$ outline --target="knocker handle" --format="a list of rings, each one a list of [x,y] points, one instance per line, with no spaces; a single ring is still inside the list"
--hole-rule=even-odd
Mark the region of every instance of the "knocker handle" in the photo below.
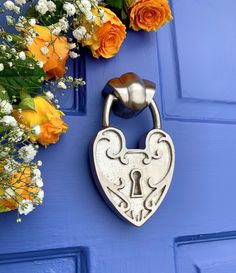
[[[107,96],[106,99],[103,114],[103,128],[106,128],[110,126],[110,113],[112,106],[115,114],[123,118],[130,118],[137,115],[141,112],[146,108],[149,107],[151,111],[153,119],[153,127],[159,129],[161,128],[161,124],[159,111],[157,106],[153,98],[155,93],[156,86],[153,82],[146,80],[142,80],[139,76],[131,72],[124,74],[119,78],[115,78],[109,81],[104,88],[103,93]]]

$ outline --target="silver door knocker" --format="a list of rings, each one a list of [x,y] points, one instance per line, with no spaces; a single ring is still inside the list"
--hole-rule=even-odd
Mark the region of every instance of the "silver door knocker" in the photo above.
[[[174,168],[175,154],[173,142],[168,134],[161,129],[160,115],[156,104],[153,98],[155,91],[155,84],[147,80],[143,80],[134,73],[127,73],[118,78],[113,79],[108,82],[103,91],[107,95],[105,103],[103,115],[103,129],[99,131],[93,143],[91,157],[91,164],[94,176],[99,190],[109,205],[125,219],[136,226],[141,226],[151,217],[160,205],[164,198],[170,185]],[[109,119],[111,107],[117,115],[125,118],[129,118],[137,114],[147,107],[149,107],[152,113],[153,121],[153,129],[147,134],[145,142],[145,147],[141,149],[127,149],[124,134],[118,129],[110,126],[110,119]]]

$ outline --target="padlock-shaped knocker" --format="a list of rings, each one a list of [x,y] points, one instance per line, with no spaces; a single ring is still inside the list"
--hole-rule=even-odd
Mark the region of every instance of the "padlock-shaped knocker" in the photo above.
[[[104,88],[104,92],[107,97],[105,103],[103,115],[103,129],[99,131],[93,143],[91,155],[91,164],[94,177],[99,190],[108,204],[126,220],[136,226],[141,226],[151,217],[158,208],[163,200],[169,188],[173,174],[175,157],[174,145],[169,135],[161,129],[159,110],[153,98],[155,91],[155,84],[147,80],[143,80],[134,73],[127,73],[118,78],[110,80]],[[150,107],[153,119],[153,129],[147,133],[145,143],[145,147],[138,149],[127,149],[124,134],[118,129],[110,126],[110,112],[111,108],[115,109],[115,113],[122,117],[127,118],[134,116],[148,107]]]

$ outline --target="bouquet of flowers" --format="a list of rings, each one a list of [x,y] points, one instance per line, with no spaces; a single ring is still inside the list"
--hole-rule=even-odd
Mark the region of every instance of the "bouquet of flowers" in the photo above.
[[[43,162],[34,160],[40,145],[46,147],[51,144],[57,143],[61,135],[67,131],[68,126],[63,120],[63,112],[59,110],[60,106],[55,94],[58,89],[64,91],[69,88],[86,84],[82,78],[75,78],[68,74],[66,64],[69,58],[76,59],[80,57],[79,48],[84,46],[90,49],[92,54],[95,58],[111,58],[117,54],[126,36],[126,24],[136,31],[140,30],[151,31],[156,30],[172,19],[171,12],[167,0],[108,0],[104,1],[90,0],[38,0],[34,2],[25,0],[5,0],[0,7],[1,18],[0,33],[0,212],[18,210],[17,222],[21,220],[20,215],[30,213],[37,205],[42,204],[44,195],[43,182],[39,168]]]

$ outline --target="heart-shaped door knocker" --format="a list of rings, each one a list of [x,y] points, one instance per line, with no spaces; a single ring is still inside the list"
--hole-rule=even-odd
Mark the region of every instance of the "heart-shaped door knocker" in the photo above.
[[[127,73],[118,78],[110,80],[103,90],[107,95],[103,115],[103,129],[99,131],[93,143],[91,155],[91,164],[96,183],[100,192],[111,207],[125,219],[136,226],[141,226],[150,218],[159,207],[167,192],[170,185],[173,174],[175,157],[174,145],[169,135],[161,129],[160,118],[159,111],[153,98],[155,91],[155,86],[152,82],[140,79],[135,73]],[[112,105],[116,114],[126,118],[135,115],[144,109],[149,106],[153,115],[154,128],[147,134],[145,142],[145,147],[138,149],[127,149],[124,134],[118,129],[110,126],[109,118]]]

